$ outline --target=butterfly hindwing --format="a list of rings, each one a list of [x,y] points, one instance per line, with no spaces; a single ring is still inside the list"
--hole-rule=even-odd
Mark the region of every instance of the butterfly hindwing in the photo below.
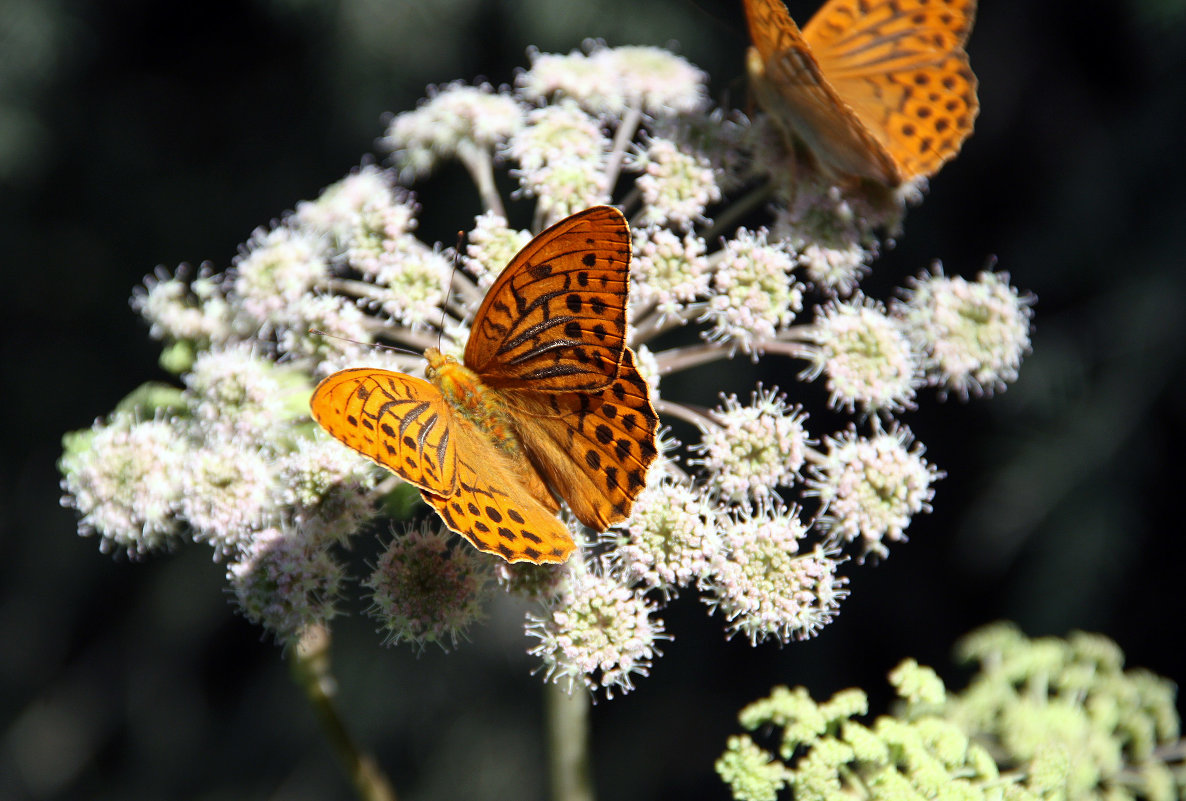
[[[365,368],[342,370],[323,380],[315,389],[310,403],[313,417],[335,438],[424,490],[442,494],[452,494],[456,481],[456,448],[450,424],[452,413],[438,389],[424,380],[396,372]]]
[[[491,443],[463,424],[458,426],[457,484],[453,492],[447,495],[421,490],[425,501],[434,507],[449,528],[460,534],[479,550],[497,555],[509,562],[560,563],[565,561],[576,546],[565,525],[555,515],[558,506],[529,463],[515,464]]]
[[[597,206],[570,216],[543,232],[524,247],[498,277],[475,315],[464,359],[466,366],[475,371],[488,386],[499,388],[522,387],[541,392],[598,390],[609,384],[617,373],[625,345],[628,278],[631,245],[628,224],[619,210],[608,206]]]
[[[913,0],[858,6],[856,0],[830,0],[804,28],[803,36],[833,89],[849,105],[860,120],[883,143],[905,177],[934,174],[944,162],[954,156],[970,133],[979,110],[976,79],[963,48],[972,26],[976,9],[975,0],[954,0],[940,4],[924,4]]]
[[[800,32],[781,0],[744,0],[754,49],[748,66],[759,97],[766,110],[810,150],[827,172],[865,178],[893,187],[906,180],[931,175],[956,154],[971,131],[978,111],[977,84],[963,47],[974,20],[976,0],[829,0]]]
[[[648,386],[636,369],[634,352],[625,348],[620,372],[611,384],[597,393],[560,393],[539,398],[512,391],[507,399],[522,411],[518,435],[533,463],[583,524],[600,531],[628,517],[634,501],[645,485],[648,468],[657,456],[655,441],[658,418],[650,401]]]

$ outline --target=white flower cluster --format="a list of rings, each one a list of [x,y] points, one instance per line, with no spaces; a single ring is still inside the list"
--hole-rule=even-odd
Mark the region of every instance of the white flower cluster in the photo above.
[[[496,585],[491,564],[433,524],[393,538],[367,579],[373,614],[389,642],[455,644],[481,616],[481,599],[499,585],[540,602],[527,627],[548,678],[571,685],[626,693],[648,669],[666,635],[658,612],[681,589],[694,590],[725,622],[726,632],[756,642],[808,637],[833,618],[848,586],[837,570],[848,556],[887,555],[918,513],[927,512],[939,472],[896,418],[927,387],[961,396],[998,391],[1013,379],[1029,346],[1030,304],[1000,273],[984,272],[972,282],[936,269],[915,278],[888,304],[860,292],[884,236],[895,234],[907,195],[822,184],[817,175],[791,172],[763,126],[708,106],[704,75],[684,60],[658,48],[593,45],[566,55],[534,53],[513,87],[449,85],[433,90],[423,105],[394,117],[383,140],[393,167],[363,166],[267,229],[255,231],[224,273],[209,266],[153,274],[133,298],[185,389],[141,388],[112,416],[69,438],[62,462],[64,502],[79,511],[82,532],[99,536],[102,547],[140,556],[190,539],[213,546],[243,612],[287,644],[334,615],[345,577],[339,553],[383,499],[396,506],[406,488],[318,430],[307,417],[312,383],[337,369],[363,364],[417,373],[423,360],[372,345],[460,353],[484,291],[535,230],[594,203],[618,202],[630,219],[634,239],[629,338],[659,414],[699,439],[683,444],[662,433],[659,457],[629,520],[591,540],[563,567],[503,566]],[[680,374],[740,354],[751,360],[796,360],[801,381],[821,381],[833,412],[855,417],[841,432],[815,431],[816,418],[777,389],[758,387],[748,402],[721,386],[722,405],[712,411],[680,401]],[[409,186],[448,159],[467,169],[483,206],[460,254],[417,237],[418,203]],[[495,176],[500,168],[517,181],[516,196],[534,198],[534,220],[511,224]],[[744,228],[753,215],[762,196],[769,201],[767,227]]]
[[[374,489],[379,472],[345,452],[326,436],[315,436],[306,421],[305,405],[310,386],[308,374],[255,353],[251,344],[226,342],[199,353],[185,377],[186,389],[134,393],[137,412],[119,411],[90,430],[70,436],[62,461],[64,502],[80,511],[82,533],[99,535],[102,550],[118,548],[135,557],[176,544],[183,537],[212,546],[216,558],[229,562],[228,577],[242,611],[286,644],[296,641],[303,629],[332,618],[343,572],[331,547],[354,532],[372,514],[366,493]]]

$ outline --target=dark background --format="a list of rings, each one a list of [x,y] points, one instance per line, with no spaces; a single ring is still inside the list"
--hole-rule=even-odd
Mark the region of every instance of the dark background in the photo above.
[[[155,266],[209,260],[221,271],[250,232],[342,176],[373,150],[383,112],[411,109],[428,84],[481,77],[509,82],[529,45],[565,53],[590,36],[615,44],[679,42],[679,52],[712,75],[712,96],[743,104],[744,21],[738,3],[703,0],[441,0],[432,3],[290,0],[194,3],[0,0],[0,259],[4,267],[0,597],[0,798],[344,798],[351,793],[275,648],[229,606],[222,570],[200,546],[134,564],[98,553],[96,540],[77,537],[75,514],[58,506],[60,434],[89,425],[141,381],[162,377],[146,327],[128,308],[129,291]],[[726,799],[712,769],[741,707],[779,683],[807,685],[817,698],[858,683],[885,700],[884,673],[910,655],[959,681],[947,658],[955,637],[980,624],[1009,617],[1034,635],[1096,630],[1118,640],[1133,665],[1183,679],[1182,373],[1186,12],[1181,3],[1135,0],[1125,4],[985,3],[969,44],[983,108],[974,135],[910,216],[898,246],[876,265],[887,286],[941,258],[948,272],[973,276],[994,253],[1017,285],[1039,295],[1033,351],[1016,386],[992,401],[925,403],[905,418],[949,477],[939,484],[934,514],[919,518],[883,565],[848,566],[852,593],[836,622],[815,639],[781,648],[728,641],[691,594],[664,615],[674,639],[635,693],[593,710],[594,769],[601,798]],[[489,623],[453,654],[384,648],[359,608],[336,624],[334,653],[344,714],[408,799],[545,797],[539,689],[516,607],[495,607]],[[424,238],[449,240],[477,211],[476,198],[446,178],[420,187]],[[795,365],[767,359],[762,376],[796,392]],[[805,21],[816,3],[793,2],[791,12]]]

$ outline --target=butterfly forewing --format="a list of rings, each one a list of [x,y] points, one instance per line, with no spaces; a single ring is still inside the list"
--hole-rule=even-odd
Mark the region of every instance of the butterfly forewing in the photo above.
[[[971,0],[953,0],[943,3],[920,3],[914,0],[858,6],[855,0],[833,0],[823,7],[804,29],[804,37],[835,92],[844,99],[864,125],[882,141],[905,178],[933,174],[947,160],[956,155],[972,129],[978,112],[977,83],[963,46],[972,27],[976,6]]]
[[[855,0],[832,0],[819,10],[803,29],[803,37],[831,82],[876,73],[892,73],[924,66],[936,66],[966,41],[975,12],[975,2],[920,3],[916,0],[903,0],[859,5]]]
[[[787,11],[781,0],[745,0],[745,8],[751,40],[764,60],[768,61],[777,54],[802,42],[802,34]]]
[[[560,393],[540,398],[512,390],[507,399],[521,410],[519,438],[538,469],[583,524],[600,531],[628,517],[634,501],[644,487],[648,468],[657,456],[655,441],[658,418],[650,401],[648,386],[636,369],[634,353],[625,348],[619,374],[609,386],[597,393]]]
[[[600,205],[570,216],[543,232],[519,252],[494,283],[474,319],[464,358],[466,366],[475,371],[488,386],[499,388],[522,387],[541,392],[600,390],[615,378],[625,345],[630,237],[627,222],[619,210]]]
[[[323,380],[315,390],[310,403],[314,418],[335,438],[424,490],[447,495],[453,492],[456,482],[457,451],[450,425],[452,413],[436,386],[417,378],[390,371],[361,368],[340,371]]]

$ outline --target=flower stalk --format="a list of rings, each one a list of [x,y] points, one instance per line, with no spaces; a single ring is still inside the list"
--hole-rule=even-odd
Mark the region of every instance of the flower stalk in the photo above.
[[[570,693],[553,682],[544,685],[544,693],[550,781],[553,801],[593,801],[596,797],[592,781],[591,750],[589,746],[591,701],[588,692],[578,691]]]
[[[349,731],[339,711],[334,698],[336,683],[330,669],[330,632],[323,626],[311,626],[302,634],[297,643],[288,653],[293,679],[302,690],[319,723],[323,733],[351,782],[360,801],[397,801],[397,796],[390,781],[371,754],[362,749]]]

